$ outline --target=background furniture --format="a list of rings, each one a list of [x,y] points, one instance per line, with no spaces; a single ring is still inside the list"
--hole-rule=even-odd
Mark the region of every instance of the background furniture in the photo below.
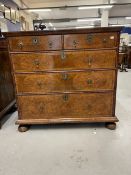
[[[13,83],[13,79],[11,73],[11,66],[9,58],[8,47],[7,40],[3,38],[0,38],[0,127],[1,129],[2,120],[5,114],[8,111],[12,109],[13,111],[15,108],[15,96]]]
[[[19,131],[26,131],[29,125],[34,124],[64,123],[91,122],[106,122],[106,126],[111,129],[115,129],[116,125],[115,124],[118,120],[115,114],[116,93],[117,73],[117,59],[119,47],[119,33],[121,28],[116,27],[114,28],[99,28],[80,30],[48,31],[25,32],[9,33],[4,35],[8,37],[9,43],[9,48],[16,87],[17,98],[19,118],[16,123],[19,124]]]
[[[127,49],[127,55],[128,53],[127,62],[127,68],[130,69],[131,69],[131,46],[128,46]]]
[[[127,69],[127,55],[128,57],[127,52],[119,52],[119,59],[118,64],[120,71],[121,72],[126,71],[124,72],[128,72]]]
[[[121,46],[119,46],[119,54],[118,63],[118,67],[120,70],[120,72],[124,72],[122,71],[128,72],[127,69],[127,59],[128,55],[127,50],[127,46],[123,40],[123,39],[122,37],[120,41],[121,41],[120,45],[121,43]]]

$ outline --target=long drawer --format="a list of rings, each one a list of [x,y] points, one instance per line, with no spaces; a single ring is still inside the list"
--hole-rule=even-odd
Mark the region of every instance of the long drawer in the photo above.
[[[81,91],[100,90],[112,90],[114,89],[115,71],[111,70],[107,70],[109,71],[87,71],[63,72],[59,72],[36,74],[15,74],[16,85],[17,93],[41,93],[56,92],[75,91]]]
[[[116,60],[117,56],[116,50],[100,50],[96,51],[82,51],[62,52],[57,51],[53,52],[43,53],[39,53],[15,54],[11,54],[12,61],[13,63],[13,67],[14,71],[19,72],[35,72],[47,70],[62,70],[81,69],[100,68],[115,68],[116,64]]]
[[[62,42],[61,35],[47,35],[43,36],[29,36],[13,37],[9,38],[10,51],[15,51],[13,52],[18,51],[33,51],[50,50],[58,50],[62,49]]]
[[[117,33],[94,33],[92,34],[70,34],[64,35],[64,49],[74,49],[89,48],[87,49],[96,48],[112,48],[117,46]]]
[[[112,116],[113,95],[113,93],[86,93],[82,94],[61,94],[49,95],[45,95],[39,96],[41,95],[31,96],[19,96],[18,98],[20,117],[20,119],[42,119],[47,118],[45,119],[52,118],[70,118],[68,117],[74,118],[81,117],[79,118],[88,117],[93,117],[108,116]]]

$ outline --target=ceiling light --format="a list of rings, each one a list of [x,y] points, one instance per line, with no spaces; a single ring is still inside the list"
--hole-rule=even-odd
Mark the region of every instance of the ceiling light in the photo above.
[[[124,17],[127,19],[131,19],[131,17]]]
[[[38,12],[42,11],[45,12],[43,11],[48,12],[52,10],[50,9],[30,9],[27,11],[34,12]]]
[[[108,9],[114,7],[111,5],[98,5],[94,6],[84,6],[78,7],[79,10],[92,9],[98,9],[99,8]]]
[[[89,19],[77,19],[77,23],[78,22],[91,21],[100,21],[102,19],[100,18],[91,18]]]
[[[75,28],[77,29],[82,28],[93,28],[95,26],[76,26]]]

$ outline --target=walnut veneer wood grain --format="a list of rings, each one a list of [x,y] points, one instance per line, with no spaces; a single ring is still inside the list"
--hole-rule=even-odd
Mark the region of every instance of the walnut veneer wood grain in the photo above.
[[[117,46],[117,33],[95,33],[91,34],[68,34],[64,36],[64,48],[67,49],[76,49],[89,48],[87,49],[96,48],[112,48]]]
[[[33,36],[27,37],[29,36],[23,37],[18,37],[10,38],[9,42],[10,44],[10,50],[13,51],[32,51],[49,50],[57,50],[62,49],[61,40],[61,35],[50,35],[48,36]]]
[[[20,96],[19,95],[18,100],[20,107],[21,119],[33,119],[56,118],[60,118],[76,117],[77,118],[82,117],[80,118],[87,116],[87,117],[91,117],[108,116],[106,117],[112,116],[112,115],[113,93],[87,93],[83,94],[63,94],[47,95],[39,96],[41,95],[35,96]]]
[[[13,64],[14,70],[14,71],[21,72],[29,72],[36,71],[34,72],[49,70],[64,70],[81,69],[100,68],[115,68],[116,64],[117,53],[116,50],[104,50],[90,51],[86,51],[82,50],[84,51],[57,51],[42,53],[32,53],[24,54],[26,53],[18,54],[12,54],[11,56]]]
[[[50,92],[56,92],[75,91],[86,91],[95,90],[93,91],[102,90],[114,90],[115,75],[115,71],[111,70],[108,70],[104,71],[91,71],[71,72],[63,72],[55,73],[57,72],[52,73],[28,74],[15,74],[16,87],[18,95],[20,93],[42,93],[44,94]]]

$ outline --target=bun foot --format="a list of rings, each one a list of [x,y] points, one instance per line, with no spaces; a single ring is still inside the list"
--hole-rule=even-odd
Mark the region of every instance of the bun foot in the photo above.
[[[115,130],[116,128],[116,123],[112,122],[111,123],[107,123],[106,122],[105,127],[111,130]]]
[[[18,131],[21,132],[25,132],[29,130],[30,126],[28,125],[21,125],[18,127]]]

